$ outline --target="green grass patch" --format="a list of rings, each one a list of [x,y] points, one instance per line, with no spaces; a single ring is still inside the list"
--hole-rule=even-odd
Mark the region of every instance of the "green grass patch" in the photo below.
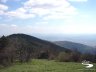
[[[0,69],[0,72],[96,72],[96,64],[94,64],[94,67],[90,69],[86,69],[81,63],[69,62],[56,62],[53,60],[50,61],[46,60],[42,60],[38,59],[40,60],[36,59],[33,59],[31,62],[25,63],[20,64],[22,63],[16,63],[13,65],[9,67]]]

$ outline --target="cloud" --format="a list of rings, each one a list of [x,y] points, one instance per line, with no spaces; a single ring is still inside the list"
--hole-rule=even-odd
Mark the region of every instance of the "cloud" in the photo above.
[[[64,23],[66,24],[62,23],[59,23],[59,25],[57,24],[58,25],[54,24],[50,24],[45,21],[44,22],[42,21],[34,25],[25,25],[25,26],[14,24],[0,24],[0,32],[1,30],[0,35],[6,34],[19,33],[35,34],[33,33],[38,34],[50,34],[48,35],[53,34],[95,34],[96,32],[96,25],[95,24],[91,25],[89,24],[91,23],[87,24],[89,23],[82,24],[85,22],[81,21],[83,22],[73,20],[69,21],[69,20]]]
[[[37,33],[37,30],[38,32],[37,27],[33,27],[32,25],[21,26],[16,24],[0,24],[0,35],[7,35],[17,33],[25,33],[30,34],[35,32],[36,31]]]
[[[41,17],[43,19],[47,19],[45,20],[52,19],[59,19],[68,18],[68,17],[76,15],[78,13],[75,7],[74,7],[66,0],[28,0],[24,2],[23,1],[23,5],[21,7],[14,10],[6,11],[6,13],[4,13],[4,15],[9,17],[23,19],[33,18],[37,16],[37,17]],[[9,8],[5,7],[3,9],[5,8],[6,10]]]
[[[0,3],[7,3],[9,1],[22,1],[20,0],[0,0]]]
[[[17,27],[18,26],[14,24],[10,25],[13,27]]]
[[[69,7],[64,9],[63,7],[61,10],[58,8],[59,11],[55,11],[52,13],[51,13],[43,18],[45,19],[43,20],[54,19],[67,19],[74,16],[78,14],[78,13],[74,7],[72,6]]]
[[[21,27],[15,24],[0,24],[0,32],[1,30],[0,35],[6,35],[16,33],[21,33],[22,32],[23,34],[24,30],[26,32],[23,27]]]
[[[0,27],[16,27],[18,26],[15,24],[0,24]],[[5,29],[7,28],[3,28]],[[0,29],[1,29],[2,28],[0,28]]]
[[[36,16],[34,14],[30,13],[28,13],[28,12],[25,8],[21,7],[14,10],[10,10],[9,12],[8,7],[9,6],[2,4],[0,4],[0,14],[1,16],[5,16],[7,19],[7,17],[12,19],[13,18],[26,19],[30,18],[34,18]],[[16,1],[21,1],[19,0],[13,0]],[[7,0],[6,1],[7,3]]]
[[[68,1],[79,2],[87,2],[89,0],[70,0]]]
[[[45,20],[37,22],[36,23],[35,25],[44,25],[48,24],[48,21],[43,21]]]
[[[77,14],[76,8],[71,5],[68,1],[64,0],[29,0],[24,3],[24,8],[29,11],[29,12],[37,15],[41,17],[44,16],[44,20],[45,18],[48,19],[46,18],[51,19],[52,19],[56,18],[54,19],[59,18],[67,18],[65,17],[69,16],[67,17],[72,16]]]
[[[44,34],[92,34],[96,33],[96,27],[95,29],[96,25],[87,25],[87,26],[83,24],[81,26],[78,21],[78,24],[71,24],[73,23],[69,24],[65,24],[55,25],[43,25],[45,24],[41,25],[35,26],[31,29],[34,29],[32,30],[34,34],[35,31],[35,33]]]
[[[5,3],[9,0],[0,0],[1,3]]]
[[[0,10],[5,10],[3,11],[8,10],[8,6],[1,4],[0,5]]]
[[[6,13],[4,12],[8,10],[8,6],[1,4],[0,5],[0,15],[4,15]]]
[[[10,17],[18,18],[22,19],[26,19],[35,17],[35,15],[31,13],[27,13],[27,11],[23,8],[19,8],[16,10],[7,12],[6,15]]]

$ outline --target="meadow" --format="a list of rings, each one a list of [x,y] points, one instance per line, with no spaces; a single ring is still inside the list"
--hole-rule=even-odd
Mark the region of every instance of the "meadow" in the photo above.
[[[12,66],[4,68],[2,68],[4,67],[0,68],[0,72],[96,72],[96,64],[94,64],[94,67],[89,69],[86,69],[85,66],[84,67],[81,63],[69,62],[57,62],[53,60],[47,60],[37,59],[33,59],[33,60],[27,63],[19,63],[17,62],[12,65]]]

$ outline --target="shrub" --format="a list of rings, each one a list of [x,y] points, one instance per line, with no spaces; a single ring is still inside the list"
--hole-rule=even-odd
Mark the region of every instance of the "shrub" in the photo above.
[[[69,62],[71,59],[71,54],[64,52],[60,52],[57,58],[57,61],[64,62]]]

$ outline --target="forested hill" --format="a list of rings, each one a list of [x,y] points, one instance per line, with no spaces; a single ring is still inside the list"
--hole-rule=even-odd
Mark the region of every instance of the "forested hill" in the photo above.
[[[32,58],[41,58],[50,59],[54,59],[59,53],[59,52],[63,51],[69,53],[67,52],[71,52],[70,50],[63,47],[61,47],[50,42],[43,40],[40,39],[29,35],[23,34],[14,34],[7,36],[8,37],[2,36],[0,39],[0,57],[1,61],[0,62],[3,63],[1,62],[5,60],[13,62],[14,60],[18,60],[22,62],[25,61],[27,61]]]
[[[70,51],[70,50],[63,47],[61,47],[55,44],[48,41],[47,41],[37,38],[36,37],[24,34],[13,34],[6,37],[11,41],[12,41],[11,45],[13,43],[17,44],[15,43],[19,44],[20,42],[26,44],[27,45],[28,43],[29,47],[31,44],[32,48],[36,48],[41,50],[42,52],[43,48],[45,50],[49,50],[58,51],[56,52],[61,51],[63,51],[61,50],[68,52],[66,51]]]

